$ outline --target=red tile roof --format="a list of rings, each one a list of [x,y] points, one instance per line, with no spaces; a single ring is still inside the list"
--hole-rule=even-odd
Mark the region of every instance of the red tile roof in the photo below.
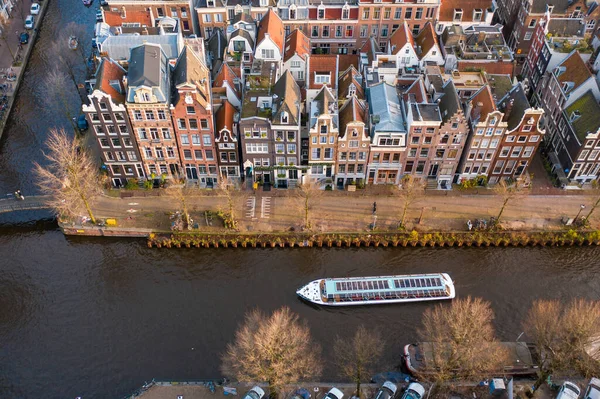
[[[562,83],[571,82],[575,85],[572,90],[579,86],[592,76],[592,75],[577,50],[568,57],[559,65],[567,69],[557,77],[558,81]]]
[[[296,54],[303,58],[304,58],[311,53],[311,49],[310,40],[301,30],[297,29],[287,36],[285,43],[284,58],[284,62],[286,61]]]
[[[138,11],[132,11],[130,10],[125,12],[125,18],[122,17],[122,11],[104,11],[104,22],[110,26],[120,26],[124,23],[138,23],[142,26],[153,27],[154,25],[154,19],[152,14],[150,10]]]
[[[316,84],[314,81],[315,73],[330,73],[331,88],[335,90],[337,86],[338,70],[338,66],[339,58],[337,54],[329,54],[325,55],[311,55],[309,59],[309,89],[320,89],[324,84]]]
[[[340,99],[348,97],[350,86],[353,82],[356,89],[355,94],[359,99],[364,99],[364,92],[360,82],[356,79],[361,75],[352,65],[342,72],[338,82],[338,96]]]
[[[216,129],[218,133],[225,128],[234,134],[236,133],[233,131],[234,115],[236,111],[235,108],[229,101],[225,100],[220,108],[218,109],[216,117]]]
[[[285,36],[283,23],[280,17],[270,8],[268,12],[263,17],[260,22],[257,35],[257,44],[261,43],[265,37],[267,33],[271,39],[280,50],[281,54],[283,54],[284,36]]]
[[[102,61],[101,68],[97,76],[97,83],[95,88],[111,96],[116,103],[123,103],[125,99],[124,93],[125,93],[122,81],[124,76],[126,75],[126,72],[119,64],[108,58],[103,58]],[[119,81],[119,86],[123,89],[121,94],[111,83],[111,82]]]
[[[454,9],[461,9],[463,12],[462,21],[465,22],[473,21],[473,10],[478,9],[484,11],[492,5],[492,0],[443,0],[440,5],[439,12],[439,21],[446,22],[452,22],[454,17]],[[483,14],[481,18],[485,18]]]
[[[421,48],[421,53],[417,55],[421,58],[427,54],[435,44],[439,46],[436,33],[435,33],[432,22],[427,22],[423,29],[419,33],[419,34],[415,39],[416,44]]]
[[[480,120],[484,120],[489,113],[497,110],[493,96],[489,85],[486,84],[473,96],[469,99],[472,103],[472,107],[471,115],[474,119],[481,118]]]
[[[474,70],[484,69],[488,74],[503,74],[510,75],[512,78],[514,75],[514,64],[511,62],[499,62],[495,61],[485,62],[474,62],[459,60],[457,69],[462,72],[468,72]]]
[[[408,95],[413,95],[417,103],[427,102],[427,96],[422,78],[419,77],[418,79],[414,80],[408,89],[403,93],[405,100],[410,96]]]
[[[404,21],[403,25],[393,33],[389,40],[392,49],[392,54],[396,54],[409,42],[414,49],[414,40],[411,32],[409,31],[408,24]]]
[[[237,89],[237,85],[234,83],[234,79],[239,78],[239,75],[236,75],[235,71],[226,63],[223,63],[219,71],[215,77],[213,85],[215,87],[222,87],[225,82],[229,82],[228,83],[231,88],[235,92],[238,97],[240,97],[240,94]]]
[[[357,53],[356,55],[350,54],[340,54],[339,57],[339,68],[338,68],[340,72],[346,71],[350,66],[352,66],[357,69],[358,69],[359,65],[359,56]]]
[[[342,10],[341,6],[333,8],[334,7],[325,7],[325,18],[318,19],[318,8],[313,8],[309,9],[309,20],[335,20],[340,22],[347,21],[342,19]],[[348,20],[358,20],[358,16],[359,12],[358,8],[354,7],[350,9],[350,11]]]

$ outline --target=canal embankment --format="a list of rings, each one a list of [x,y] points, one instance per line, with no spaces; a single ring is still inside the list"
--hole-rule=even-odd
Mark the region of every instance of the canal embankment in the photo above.
[[[19,37],[21,29],[17,25],[22,22],[18,16],[14,16],[10,21],[10,25],[6,28],[8,32],[8,38],[2,42],[6,46],[11,46],[16,45],[16,51],[14,57],[12,51],[4,52],[2,55],[4,59],[0,61],[0,65],[11,65],[4,70],[6,75],[12,73],[16,76],[14,82],[5,79],[4,84],[8,85],[8,89],[3,93],[7,95],[7,101],[0,122],[0,139],[2,138],[5,127],[8,121],[22,82],[24,78],[27,65],[40,31],[41,26],[49,4],[49,0],[39,1],[40,7],[39,14],[34,17],[34,28],[28,31],[29,35],[29,42],[18,51],[20,38]],[[23,0],[21,6],[31,5],[31,2],[26,2]],[[16,43],[12,34],[14,30],[16,34]]]

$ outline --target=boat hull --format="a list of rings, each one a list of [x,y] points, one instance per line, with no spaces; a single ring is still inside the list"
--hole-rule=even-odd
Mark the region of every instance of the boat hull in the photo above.
[[[410,298],[376,299],[370,298],[347,301],[330,301],[324,300],[322,293],[322,287],[326,281],[345,282],[360,281],[372,279],[380,280],[383,279],[388,279],[392,280],[396,279],[409,278],[413,277],[412,275],[402,276],[386,276],[358,278],[326,279],[321,279],[312,281],[296,291],[297,295],[303,300],[315,304],[323,306],[358,306],[387,304],[410,303],[417,302],[436,301],[452,299],[455,297],[455,289],[452,281],[448,274],[442,273],[435,276],[441,276],[448,290],[448,294],[443,296]],[[424,276],[433,276],[435,275],[415,275],[419,277]]]

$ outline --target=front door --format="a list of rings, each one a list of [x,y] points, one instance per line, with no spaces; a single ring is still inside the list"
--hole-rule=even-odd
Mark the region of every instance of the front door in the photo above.
[[[438,171],[439,165],[435,164],[434,164],[430,166],[429,175],[427,176],[432,177],[436,177],[438,173]]]
[[[271,179],[270,173],[264,173],[263,176],[263,182],[266,183],[270,183],[270,177]]]
[[[331,177],[332,175],[332,168],[331,166],[327,166],[326,169],[326,177]]]
[[[338,189],[343,189],[344,185],[344,178],[339,178],[338,176],[337,181],[337,185]]]

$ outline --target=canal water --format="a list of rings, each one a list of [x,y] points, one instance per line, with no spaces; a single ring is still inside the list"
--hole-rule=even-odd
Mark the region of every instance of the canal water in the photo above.
[[[526,309],[535,298],[557,298],[565,301],[575,296],[600,299],[600,249],[594,248],[334,249],[148,249],[143,241],[63,237],[52,220],[30,221],[51,216],[43,211],[0,216],[0,398],[121,398],[151,378],[173,380],[219,378],[219,358],[245,312],[256,307],[269,312],[285,304],[308,321],[315,340],[324,347],[325,378],[332,381],[337,377],[330,361],[332,343],[336,335],[349,336],[360,323],[381,330],[387,341],[382,371],[397,366],[403,344],[417,340],[422,312],[432,304],[416,304],[334,309],[312,307],[296,299],[295,289],[313,279],[328,276],[354,276],[448,271],[456,282],[458,296],[479,296],[491,302],[496,315],[495,325],[501,339],[513,340],[520,334]],[[46,52],[61,26],[73,20],[93,26],[95,9],[85,9],[78,0],[52,0],[14,109],[0,146],[0,195],[20,188],[26,194],[35,192],[31,172],[33,161],[40,160],[47,129],[57,125],[68,127],[68,122],[61,119],[51,98],[44,95],[41,82],[45,73],[56,65],[53,54]]]

